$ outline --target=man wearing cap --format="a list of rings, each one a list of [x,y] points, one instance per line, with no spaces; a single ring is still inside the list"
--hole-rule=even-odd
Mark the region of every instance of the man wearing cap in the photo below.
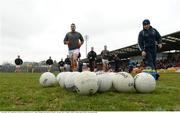
[[[150,25],[150,21],[147,19],[145,19],[142,24],[143,24],[143,30],[142,30],[139,32],[138,41],[139,48],[143,57],[144,57],[145,62],[145,66],[147,67],[151,67],[153,69],[151,70],[156,70],[156,53],[157,47],[160,48],[162,48],[162,41],[161,36],[157,30]],[[158,79],[157,77],[156,79]]]

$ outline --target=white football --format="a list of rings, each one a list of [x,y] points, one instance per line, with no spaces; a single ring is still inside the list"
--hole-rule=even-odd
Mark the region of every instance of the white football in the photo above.
[[[156,86],[156,81],[152,75],[148,73],[143,72],[138,74],[134,77],[135,87],[135,88],[138,92],[147,93],[154,91]]]
[[[69,76],[70,74],[71,76],[71,72],[64,72],[57,74],[59,75],[59,79],[57,80],[59,80],[59,84],[61,88],[65,88],[65,78]]]
[[[65,88],[71,91],[75,91],[76,90],[75,87],[75,82],[74,84],[75,79],[81,74],[78,72],[71,72],[73,73],[69,74],[68,78],[67,76],[64,83],[65,83]]]
[[[130,92],[134,91],[134,78],[131,76],[132,75],[126,72],[120,72],[116,74],[113,78],[113,86],[115,89],[116,90],[119,92]]]
[[[98,79],[95,73],[94,72],[90,72],[87,71],[83,72],[75,79],[75,84],[77,93],[83,95],[91,95],[96,93],[99,87],[98,80]]]
[[[112,76],[118,74],[113,72],[108,72],[105,74]]]
[[[47,72],[43,73],[40,77],[39,82],[42,86],[46,87],[49,86],[53,86],[56,82],[56,78],[54,74],[50,72]]]
[[[84,71],[79,74],[81,75],[87,75],[96,76],[96,74],[97,73],[88,71]]]
[[[100,75],[106,73],[103,71],[99,71],[95,72],[97,74],[95,75]]]
[[[99,87],[98,91],[101,92],[105,92],[110,90],[112,86],[112,77],[107,75],[108,74],[100,74],[102,75],[98,75]]]
[[[57,81],[59,82],[61,75],[64,75],[65,72],[60,72],[56,77]]]

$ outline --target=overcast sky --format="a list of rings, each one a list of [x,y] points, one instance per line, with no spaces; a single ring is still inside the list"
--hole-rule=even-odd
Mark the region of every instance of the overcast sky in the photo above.
[[[151,21],[151,25],[159,31],[162,36],[170,33],[175,32],[180,30],[180,0],[0,0],[0,5],[1,9],[0,15],[1,19],[0,24],[0,64],[7,62],[14,63],[14,60],[19,54],[24,61],[38,61],[47,60],[50,55],[52,59],[58,61],[62,58],[65,58],[68,53],[68,47],[62,43],[66,33],[70,31],[70,24],[75,22],[78,33],[79,31],[83,36],[87,35],[89,36],[88,45],[88,52],[93,45],[98,55],[106,44],[109,50],[113,50],[127,46],[137,43],[138,34],[142,27],[142,21],[147,18]],[[85,43],[81,48],[82,59],[85,57]]]

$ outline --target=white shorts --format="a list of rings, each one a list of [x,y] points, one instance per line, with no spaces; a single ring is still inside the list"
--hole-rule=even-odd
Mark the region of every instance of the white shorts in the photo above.
[[[50,68],[53,66],[51,65],[46,66],[49,68]]]
[[[16,65],[16,68],[20,68],[20,65]]]
[[[72,57],[73,54],[75,54],[79,55],[80,51],[80,49],[75,49],[73,50],[69,50],[69,57]]]
[[[64,67],[62,66],[60,66],[60,70],[64,70]]]
[[[67,64],[65,64],[65,69],[66,71],[70,71],[71,66]]]
[[[108,64],[109,63],[108,59],[102,59],[102,63],[104,64]]]
[[[64,67],[62,66],[60,66],[60,69],[64,69]]]

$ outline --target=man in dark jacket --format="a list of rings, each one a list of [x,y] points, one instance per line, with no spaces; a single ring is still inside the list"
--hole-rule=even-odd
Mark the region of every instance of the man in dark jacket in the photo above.
[[[20,55],[17,56],[19,57],[15,59],[16,68],[15,72],[20,72],[20,70],[21,72],[20,67],[23,63],[23,61],[20,57]]]
[[[120,58],[119,58],[117,53],[116,52],[113,56],[113,58],[115,65],[115,70],[113,71],[117,72],[121,71],[119,70],[120,66]]]
[[[71,71],[71,62],[68,54],[66,60],[65,58],[65,63],[64,68],[65,66],[65,71]]]
[[[78,56],[80,52],[80,48],[81,46],[84,42],[84,40],[82,36],[79,32],[75,31],[76,27],[74,23],[72,23],[71,26],[71,32],[68,32],[66,35],[64,39],[64,44],[67,44],[69,49],[69,54],[71,61],[71,65],[72,71],[76,71],[77,69],[77,62]]]
[[[49,73],[51,70],[52,64],[53,66],[53,60],[51,59],[51,55],[48,60],[47,59],[46,64],[48,65],[47,69]]]
[[[83,64],[82,60],[80,59],[78,59],[78,72],[82,72]]]
[[[97,56],[97,55],[95,51],[94,52],[94,47],[91,47],[91,51],[88,53],[87,57],[89,61],[89,63],[90,71],[94,71],[95,65],[96,67],[96,61],[95,63]]]
[[[146,18],[143,22],[143,29],[144,30],[140,31],[138,39],[139,48],[143,57],[144,57],[145,61],[145,65],[146,67],[150,67],[154,70],[156,70],[156,53],[157,47],[162,48],[162,41],[161,36],[157,30],[150,25],[150,21],[147,19]]]
[[[61,61],[58,62],[58,66],[61,73],[62,72],[64,71],[64,65],[65,63],[62,58]]]

